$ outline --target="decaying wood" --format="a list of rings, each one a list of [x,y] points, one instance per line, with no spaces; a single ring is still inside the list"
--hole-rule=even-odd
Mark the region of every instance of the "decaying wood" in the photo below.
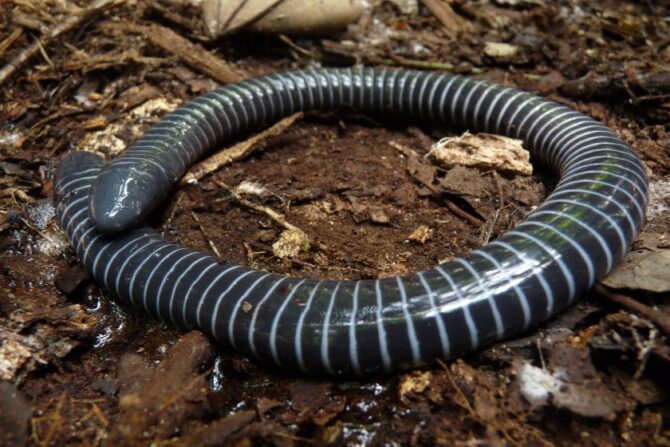
[[[131,29],[141,32],[146,39],[152,44],[167,52],[175,55],[190,67],[223,84],[238,82],[242,80],[246,77],[245,73],[208,51],[201,46],[193,43],[170,29],[160,25],[153,24],[149,26],[135,26]]]
[[[470,31],[472,30],[472,25],[456,13],[453,9],[450,4],[442,0],[421,0],[422,2],[444,26],[444,29],[448,36],[453,38],[460,33]]]
[[[77,14],[73,14],[45,33],[40,40],[36,40],[29,46],[22,51],[12,60],[0,70],[0,86],[15,73],[20,68],[40,51],[40,47],[48,45],[65,33],[70,31],[94,14],[118,4],[122,3],[126,0],[95,0],[90,7]]]
[[[217,258],[220,262],[224,262],[220,252],[198,217],[195,213],[196,212],[190,211],[191,216],[196,223],[200,231],[204,237],[208,244],[210,248],[215,254]]]
[[[198,181],[204,177],[230,164],[235,161],[241,160],[251,154],[256,148],[259,142],[269,138],[277,136],[283,132],[297,121],[303,117],[303,113],[299,112],[281,120],[271,127],[237,144],[208,158],[192,168],[180,181],[180,186],[184,186]]]

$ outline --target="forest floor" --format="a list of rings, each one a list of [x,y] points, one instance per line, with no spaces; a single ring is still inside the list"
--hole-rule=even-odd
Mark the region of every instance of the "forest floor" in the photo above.
[[[416,15],[403,15],[392,3],[377,1],[361,22],[339,35],[316,38],[238,34],[212,41],[201,32],[200,10],[166,1],[97,1],[99,11],[86,11],[91,2],[0,0],[0,213],[0,445],[353,445],[539,446],[670,445],[669,253],[670,207],[670,7],[654,1],[518,0],[452,0],[454,14],[439,19],[425,7]],[[648,168],[652,195],[647,224],[621,270],[558,316],[519,337],[451,361],[405,373],[347,381],[312,380],[268,369],[225,347],[215,346],[198,331],[185,333],[151,319],[100,290],[81,269],[54,217],[51,176],[61,157],[75,149],[90,149],[113,157],[176,105],[231,80],[296,68],[323,65],[350,66],[356,63],[446,69],[527,90],[570,106],[612,127],[632,146]],[[381,123],[345,108],[331,113],[307,113],[256,143],[251,154],[190,184],[180,186],[150,221],[170,240],[272,272],[317,278],[359,279],[410,273],[467,253],[510,229],[546,197],[553,178],[539,172],[527,177],[463,167],[444,170],[411,153],[424,154],[450,130],[415,123]],[[259,189],[245,200],[279,212],[316,242],[295,256],[279,258],[273,247],[284,229],[268,216],[236,200],[221,184],[237,186],[245,182]],[[17,66],[9,64],[23,53],[29,57]],[[51,34],[59,26],[70,26],[60,35]]]

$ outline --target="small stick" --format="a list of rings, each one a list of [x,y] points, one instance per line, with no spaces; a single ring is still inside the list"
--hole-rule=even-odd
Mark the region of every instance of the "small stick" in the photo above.
[[[382,65],[397,66],[427,70],[450,71],[454,71],[455,67],[453,64],[445,62],[434,62],[421,60],[409,59],[394,55],[390,58],[370,59],[369,62],[375,64]],[[479,67],[472,67],[469,73],[474,75],[483,73],[483,69]]]
[[[321,57],[317,52],[306,49],[300,46],[294,42],[287,36],[283,34],[279,34],[279,39],[292,49],[302,55],[307,57],[311,59],[317,60]]]
[[[253,136],[242,142],[236,144],[229,148],[214,155],[203,161],[189,170],[180,181],[179,186],[184,186],[198,181],[204,177],[230,164],[235,161],[241,160],[251,154],[256,148],[258,143],[268,138],[275,137],[283,132],[297,121],[303,117],[303,112],[298,112],[283,119],[264,131]]]
[[[215,183],[220,187],[224,189],[231,194],[232,197],[240,204],[246,207],[266,215],[267,216],[278,225],[287,230],[295,230],[307,235],[303,230],[287,221],[284,215],[266,206],[258,204],[243,198],[236,190],[220,180],[216,180]],[[314,241],[311,237],[307,236],[310,244],[315,246],[321,250],[326,250],[326,246],[318,241]]]
[[[194,220],[198,226],[201,232],[219,261],[222,261],[223,259],[218,249],[204,228],[200,220],[195,213],[196,212],[191,211],[191,215]]]
[[[62,393],[62,394],[54,410],[54,415],[50,417],[52,421],[47,430],[45,438],[39,443],[40,447],[46,447],[50,445],[51,440],[57,429],[57,428],[61,426],[62,415],[61,412],[63,408],[66,398],[68,395],[66,391]]]
[[[63,34],[68,32],[76,27],[93,14],[107,8],[124,2],[126,0],[95,0],[91,6],[80,13],[71,15],[60,23],[46,32],[43,38],[43,42],[36,41],[22,51],[12,60],[0,70],[0,86],[6,81],[20,68],[36,54],[40,51],[40,45],[48,46],[51,42],[56,40]]]
[[[42,45],[39,39],[35,39],[38,46],[39,51],[44,59],[50,67],[53,67],[54,65],[43,46]]]
[[[667,315],[630,297],[614,292],[605,287],[602,283],[598,282],[593,289],[598,295],[602,296],[619,305],[625,309],[635,313],[655,324],[659,329],[663,331],[666,336],[670,334],[670,316]]]
[[[503,187],[501,182],[500,181],[499,175],[496,170],[492,170],[491,173],[497,192],[499,201],[498,208],[500,209],[504,208],[505,204],[505,199]]]
[[[2,56],[7,49],[21,36],[23,32],[22,28],[18,27],[17,26],[7,38],[0,43],[0,56]]]
[[[480,245],[483,246],[488,244],[496,224],[499,218],[500,213],[501,209],[497,208],[492,218],[486,221],[484,224],[479,240]]]

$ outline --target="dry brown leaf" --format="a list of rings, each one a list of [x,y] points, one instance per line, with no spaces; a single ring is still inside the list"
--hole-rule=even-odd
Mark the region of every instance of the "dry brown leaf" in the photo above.
[[[362,15],[366,4],[365,0],[206,0],[202,2],[203,12],[203,18],[207,32],[211,37],[216,37],[242,29],[271,34],[325,34],[341,29],[354,22]]]
[[[635,251],[629,253],[619,266],[602,281],[607,286],[613,288],[639,289],[659,293],[670,292],[670,250],[659,250],[654,252],[644,252]]]

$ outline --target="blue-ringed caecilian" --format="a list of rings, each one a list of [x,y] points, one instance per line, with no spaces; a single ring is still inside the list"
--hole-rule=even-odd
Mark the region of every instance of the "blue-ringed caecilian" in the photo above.
[[[643,223],[647,199],[647,180],[641,161],[617,135],[607,127],[567,107],[509,87],[445,73],[366,68],[305,70],[276,74],[226,86],[186,103],[153,127],[126,152],[105,166],[98,156],[80,151],[65,157],[58,170],[55,183],[58,216],[81,262],[102,287],[155,317],[180,326],[200,328],[219,341],[288,370],[313,374],[360,374],[401,369],[463,354],[521,331],[552,316],[579,297],[623,257]],[[552,169],[560,178],[555,190],[527,219],[493,242],[457,260],[412,275],[375,280],[337,281],[286,277],[227,262],[219,263],[211,256],[165,241],[152,228],[138,225],[196,159],[234,136],[263,127],[300,110],[328,110],[345,103],[373,116],[398,116],[522,139],[534,162]]]

